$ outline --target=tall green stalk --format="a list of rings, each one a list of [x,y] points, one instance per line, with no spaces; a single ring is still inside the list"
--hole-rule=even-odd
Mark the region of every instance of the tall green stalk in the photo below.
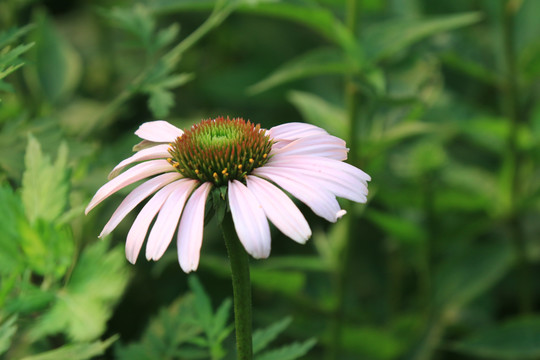
[[[234,313],[236,334],[237,356],[237,360],[251,360],[253,357],[252,342],[252,313],[251,290],[249,263],[249,259],[248,255],[237,237],[233,222],[230,213],[226,213],[221,224],[221,228],[228,252],[230,261],[233,290]]]
[[[520,165],[522,161],[522,155],[518,146],[518,133],[520,122],[519,89],[517,80],[518,76],[515,48],[515,28],[514,17],[520,3],[513,0],[501,0],[501,9],[503,52],[505,71],[503,94],[505,109],[510,124],[507,142],[507,163],[510,170],[509,193],[510,209],[509,225],[517,259],[519,275],[518,287],[519,305],[521,312],[529,312],[532,308],[532,299],[530,266],[526,251],[526,241],[519,216],[519,201],[521,194],[519,189],[520,183]]]

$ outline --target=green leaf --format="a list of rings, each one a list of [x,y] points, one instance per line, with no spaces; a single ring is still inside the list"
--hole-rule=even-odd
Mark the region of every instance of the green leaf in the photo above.
[[[380,212],[372,208],[366,212],[365,216],[379,227],[388,235],[400,241],[405,244],[414,245],[424,244],[427,236],[425,231],[422,226],[400,216],[396,216],[392,214]]]
[[[253,353],[255,354],[266,348],[270,342],[277,338],[277,336],[285,330],[289,326],[292,321],[292,317],[287,317],[263,329],[256,330],[253,334]]]
[[[304,92],[296,91],[291,91],[288,95],[288,100],[293,103],[298,110],[302,115],[305,121],[320,127],[326,130],[333,135],[345,139],[349,138],[348,133],[348,127],[347,118],[344,110],[340,107],[338,107],[329,103],[324,99],[318,96]]]
[[[13,27],[5,31],[0,32],[0,48],[3,48],[8,45],[17,40],[26,34],[35,27],[34,26],[33,24],[29,24],[20,28]]]
[[[469,302],[489,289],[507,273],[513,262],[513,253],[508,245],[495,243],[486,245],[469,246],[463,254],[456,255],[449,257],[447,261],[443,262],[436,271],[433,282],[435,286],[434,303],[441,309],[445,309],[449,311],[458,309],[465,305]]]
[[[28,86],[40,100],[45,99],[49,102],[56,104],[70,95],[78,85],[82,74],[82,66],[80,56],[70,43],[57,31],[49,17],[44,13],[38,13],[35,20],[37,25],[35,30],[32,34],[31,39],[36,44],[28,54],[35,66],[24,68],[24,73],[28,82]]]
[[[376,359],[380,360],[387,359],[389,360],[398,358],[400,353],[403,349],[405,344],[400,338],[392,334],[388,331],[374,327],[370,327],[366,326],[362,327],[355,327],[347,326],[343,329],[342,343],[345,349],[350,349],[363,356],[358,358]]]
[[[536,316],[531,316],[511,320],[483,331],[475,331],[472,335],[457,343],[451,346],[452,349],[463,354],[490,359],[537,359],[540,355],[540,317]]]
[[[143,4],[136,4],[135,6],[126,8],[120,8],[116,7],[111,10],[103,10],[102,13],[116,26],[135,36],[139,42],[141,47],[150,49],[154,44],[152,44],[154,29],[155,31],[155,22],[150,11]]]
[[[416,42],[440,32],[452,30],[476,23],[482,19],[481,14],[475,12],[452,15],[447,15],[429,19],[392,19],[385,22],[380,22],[366,30],[363,39],[366,55],[372,63],[388,58],[405,49]]]
[[[174,98],[173,93],[169,91],[162,88],[154,88],[149,92],[149,96],[148,105],[154,116],[158,118],[163,118],[168,116],[171,107],[174,106]]]
[[[161,309],[158,315],[152,319],[150,324],[143,334],[142,338],[139,342],[126,345],[121,345],[115,348],[115,358],[122,360],[147,360],[162,359],[176,353],[181,354],[180,358],[189,358],[186,354],[194,351],[200,355],[201,349],[185,348],[179,346],[190,342],[201,334],[202,330],[201,325],[194,315],[195,313],[195,297],[192,293],[188,295],[181,297],[176,300],[167,308]],[[205,350],[201,354],[207,355],[202,358],[208,358],[208,351]]]
[[[104,341],[98,341],[91,343],[85,343],[65,345],[59,348],[36,355],[26,357],[20,360],[84,360],[92,358],[96,356],[104,354],[105,350],[114,342],[118,339],[118,336],[113,336]]]
[[[17,318],[16,316],[12,316],[3,322],[0,326],[0,355],[6,352],[9,348],[11,344],[11,339],[17,330],[16,322]]]
[[[30,333],[34,339],[45,335],[63,332],[75,341],[86,341],[94,339],[100,336],[106,328],[106,323],[111,315],[114,306],[122,294],[128,279],[128,274],[125,264],[123,251],[119,246],[108,251],[108,241],[99,241],[84,249],[75,267],[69,282],[65,288],[57,294],[57,298],[52,308],[39,319]]]
[[[56,279],[62,277],[66,272],[70,266],[73,260],[74,246],[74,241],[70,231],[67,227],[58,227],[41,219],[37,219],[32,225],[25,222],[20,224],[20,246],[25,256],[29,267],[36,273],[43,276],[51,276]]]
[[[266,352],[260,355],[255,357],[255,360],[291,360],[296,359],[307,354],[310,349],[317,343],[316,339],[310,339],[302,343],[296,342],[292,344],[284,346],[278,349]]]
[[[351,66],[343,59],[343,55],[339,50],[326,48],[313,50],[294,59],[283,65],[264,79],[253,85],[248,88],[249,94],[255,94],[263,92],[277,86],[291,81],[313,76],[335,74],[343,74],[351,72]]]
[[[195,310],[197,319],[199,320],[201,325],[205,330],[205,332],[210,333],[212,329],[213,312],[210,298],[202,286],[196,275],[191,275],[188,279],[189,287],[193,292],[195,296]]]
[[[22,184],[22,199],[29,222],[34,223],[38,218],[52,222],[58,218],[64,211],[68,198],[67,159],[67,145],[63,142],[59,148],[56,162],[52,164],[50,158],[42,153],[41,146],[37,140],[31,135],[29,135],[25,158],[25,165],[26,169],[23,175]]]
[[[296,296],[304,288],[306,281],[306,276],[303,272],[297,271],[279,271],[253,267],[251,270],[251,279],[254,286],[270,291],[274,291],[283,294],[291,296]]]

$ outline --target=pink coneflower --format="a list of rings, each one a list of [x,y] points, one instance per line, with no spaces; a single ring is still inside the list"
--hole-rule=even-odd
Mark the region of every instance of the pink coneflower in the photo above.
[[[105,226],[99,237],[110,234],[127,214],[146,198],[154,194],[137,216],[127,236],[126,255],[130,263],[135,263],[152,221],[156,218],[148,237],[145,256],[149,260],[158,260],[164,253],[177,230],[179,266],[186,272],[195,271],[198,266],[203,234],[205,207],[209,193],[214,189],[226,195],[237,234],[246,251],[255,258],[267,258],[272,247],[268,219],[282,232],[296,242],[305,243],[311,235],[310,227],[301,212],[285,192],[289,193],[312,209],[314,213],[333,223],[344,214],[335,196],[358,202],[366,202],[368,175],[359,169],[344,162],[348,151],[344,141],[315,126],[302,123],[288,123],[265,130],[243,119],[218,118],[197,123],[185,132],[164,121],[155,121],[142,124],[135,133],[144,140],[134,148],[138,150],[134,155],[118,164],[109,175],[110,181],[99,189],[86,209],[86,214],[106,198],[121,189],[140,180],[147,179],[125,198]],[[138,164],[123,172],[126,167],[138,162]]]

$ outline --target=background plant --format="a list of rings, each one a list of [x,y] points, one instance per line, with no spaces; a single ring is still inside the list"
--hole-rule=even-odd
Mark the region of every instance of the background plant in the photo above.
[[[260,350],[260,359],[284,358],[284,353],[311,359],[511,359],[540,357],[538,305],[538,217],[540,184],[538,180],[540,41],[539,2],[530,0],[432,2],[427,0],[385,1],[196,1],[180,0],[68,2],[6,0],[0,3],[0,269],[0,351],[7,358],[127,358],[140,354],[173,358],[231,358],[228,263],[217,225],[208,225],[198,275],[204,287],[179,270],[174,253],[155,264],[139,261],[136,266],[127,266],[121,248],[130,223],[129,218],[110,239],[100,242],[95,238],[115,207],[114,200],[86,219],[81,210],[114,165],[124,158],[134,139],[132,133],[140,123],[161,116],[182,128],[200,119],[221,115],[244,116],[267,127],[288,121],[306,120],[348,140],[351,161],[373,176],[369,206],[348,206],[348,215],[334,226],[325,223],[303,208],[315,231],[313,238],[304,248],[293,244],[275,231],[271,259],[252,262],[255,327],[265,329],[256,341],[282,350]]]

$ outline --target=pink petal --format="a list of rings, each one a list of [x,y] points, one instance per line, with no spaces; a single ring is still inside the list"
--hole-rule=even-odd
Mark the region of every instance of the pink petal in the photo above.
[[[139,164],[129,169],[125,172],[103,185],[97,192],[85,210],[85,214],[86,214],[97,205],[106,198],[121,189],[135,182],[145,178],[151,176],[161,173],[175,171],[175,169],[165,160],[153,160]]]
[[[99,236],[100,238],[110,234],[125,217],[129,212],[143,200],[153,193],[169,183],[182,177],[179,173],[175,172],[173,173],[166,173],[158,176],[143,183],[133,190],[122,202],[113,214]]]
[[[347,159],[348,150],[345,146],[345,141],[339,138],[329,135],[323,136],[317,135],[298,139],[289,143],[284,146],[278,147],[274,146],[270,154],[275,155],[279,154],[284,155],[296,155],[319,156],[333,159],[341,161]]]
[[[235,228],[239,239],[248,253],[255,258],[265,258],[269,256],[271,248],[271,240],[269,226],[264,212],[262,207],[249,189],[239,181],[235,180],[229,182],[228,193],[230,208]]]
[[[143,123],[135,133],[136,135],[145,140],[148,140],[154,142],[158,142],[169,143],[175,141],[177,137],[181,136],[183,133],[183,131],[167,122],[162,120]]]
[[[366,179],[370,177],[360,170],[348,164],[334,160],[325,158],[305,156],[281,156],[275,155],[264,167],[273,168],[283,173],[291,173],[292,176],[302,177],[303,181],[310,182],[326,189],[338,196],[358,202],[363,203],[367,202],[367,196],[368,192]]]
[[[311,208],[313,212],[331,222],[336,222],[338,213],[341,209],[334,195],[324,188],[312,186],[311,182],[303,182],[287,173],[283,173],[278,170],[267,167],[262,167],[254,170],[253,174],[269,179],[301,201]]]
[[[188,273],[197,269],[199,263],[200,251],[202,244],[204,223],[205,207],[207,196],[213,184],[206,182],[197,188],[187,202],[183,216],[182,216],[178,230],[178,257],[180,265],[184,272]]]
[[[198,181],[190,179],[183,179],[175,182],[175,187],[163,205],[149,235],[146,248],[146,258],[149,260],[158,260],[164,254],[172,239],[186,201]]]
[[[283,233],[295,241],[304,244],[311,235],[311,230],[306,220],[300,211],[288,196],[280,189],[273,185],[269,182],[255,176],[247,176],[247,187],[262,206],[265,213],[269,220]]]
[[[119,163],[110,173],[108,177],[110,180],[115,177],[127,166],[133,163],[142,161],[162,158],[166,158],[170,157],[170,153],[168,151],[170,145],[159,145],[152,147],[139,151],[135,154]]]
[[[278,140],[295,140],[303,137],[315,135],[322,135],[320,134],[328,135],[328,133],[323,129],[314,125],[303,123],[295,122],[275,126],[268,130],[268,134],[272,138]]]
[[[175,189],[176,182],[169,184],[157,192],[148,202],[137,216],[128,233],[126,243],[126,258],[133,264],[135,263],[147,233],[149,227],[154,218],[161,208],[169,196]]]

